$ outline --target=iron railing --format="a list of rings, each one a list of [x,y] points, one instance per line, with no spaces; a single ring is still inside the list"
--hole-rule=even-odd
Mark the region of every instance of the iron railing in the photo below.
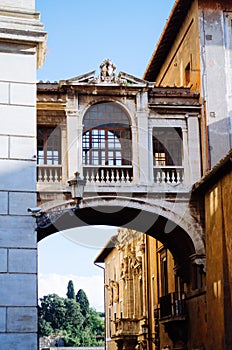
[[[161,320],[165,318],[171,318],[182,317],[186,316],[186,308],[185,295],[184,293],[174,292],[175,293],[170,293],[164,296],[160,297],[160,315],[159,315]]]

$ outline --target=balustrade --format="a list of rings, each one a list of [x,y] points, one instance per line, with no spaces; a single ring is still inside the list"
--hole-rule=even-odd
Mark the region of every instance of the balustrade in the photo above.
[[[62,166],[60,165],[37,165],[37,182],[40,183],[50,183],[48,184],[55,183],[60,183],[62,180]]]
[[[131,183],[133,180],[133,170],[132,166],[119,166],[121,167],[115,166],[84,166],[83,169],[83,176],[86,183],[102,184]]]
[[[87,185],[96,184],[94,185],[101,184],[109,185],[112,184],[133,184],[133,166],[90,166],[83,166],[83,177]],[[168,185],[173,186],[184,183],[184,168],[181,166],[166,166],[162,167],[158,166],[153,167],[154,184],[159,185],[161,189],[163,185]],[[57,184],[62,182],[62,165],[37,165],[37,180],[38,184]]]
[[[166,166],[162,167],[158,166],[154,166],[153,168],[154,176],[154,182],[157,184],[168,184],[172,185],[181,184],[184,182],[184,167],[180,166]]]

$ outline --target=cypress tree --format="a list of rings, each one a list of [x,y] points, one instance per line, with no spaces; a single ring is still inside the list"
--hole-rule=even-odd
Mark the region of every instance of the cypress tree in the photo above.
[[[89,302],[85,292],[83,291],[85,290],[80,289],[77,294],[76,297],[76,302],[78,302],[80,306],[81,312],[84,317],[86,316],[89,310]]]
[[[67,292],[66,294],[68,299],[75,299],[75,294],[73,282],[71,279],[68,283]]]

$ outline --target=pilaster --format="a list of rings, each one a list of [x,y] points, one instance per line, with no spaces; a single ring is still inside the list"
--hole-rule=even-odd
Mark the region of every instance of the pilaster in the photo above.
[[[74,173],[77,171],[82,175],[82,132],[83,128],[82,123],[79,116],[79,111],[77,110],[68,110],[66,111],[67,119],[67,138],[68,160],[68,178],[72,178]]]
[[[148,125],[148,120],[149,112],[147,107],[148,105],[147,92],[140,92],[140,97],[139,101],[140,101],[139,105],[137,107],[137,113],[138,137],[139,162],[139,164],[140,184],[145,185],[147,185],[150,179],[149,172],[149,148]]]
[[[201,175],[201,164],[200,145],[200,141],[199,120],[199,114],[195,113],[190,113],[186,115],[187,120],[188,138],[188,146],[189,160],[190,178],[191,184],[193,184],[200,179]]]

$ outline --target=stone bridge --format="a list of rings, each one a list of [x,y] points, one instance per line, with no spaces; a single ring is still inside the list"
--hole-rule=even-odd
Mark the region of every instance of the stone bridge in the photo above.
[[[85,197],[79,208],[75,208],[72,201],[67,201],[62,203],[44,206],[44,210],[42,216],[37,216],[37,236],[39,241],[50,234],[72,228],[93,225],[105,225],[130,228],[148,234],[161,242],[171,251],[176,263],[177,269],[183,278],[187,280],[189,278],[188,274],[191,263],[205,264],[205,256],[204,233],[201,223],[201,219],[199,209],[195,208],[195,202],[188,194],[164,196],[163,198],[159,195],[155,196],[141,194],[134,197],[105,195],[99,196]]]

